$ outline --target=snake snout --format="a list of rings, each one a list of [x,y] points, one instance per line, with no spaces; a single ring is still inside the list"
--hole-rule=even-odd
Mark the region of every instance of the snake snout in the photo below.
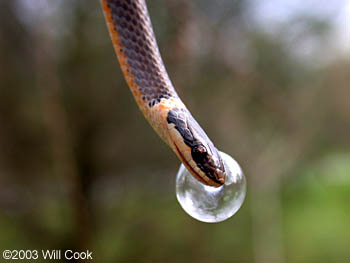
[[[216,176],[216,180],[219,182],[221,183],[219,184],[223,184],[225,183],[225,179],[226,177],[225,172],[217,168],[215,171]]]
[[[225,183],[226,175],[226,174],[222,160],[219,155],[218,151],[213,151],[212,155],[204,162],[199,164],[199,166],[205,174],[210,180],[210,181],[214,184],[212,185],[217,187],[222,185]]]

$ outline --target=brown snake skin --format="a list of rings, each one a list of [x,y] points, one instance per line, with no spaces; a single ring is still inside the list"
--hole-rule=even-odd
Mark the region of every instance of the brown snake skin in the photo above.
[[[119,35],[119,43],[120,47],[119,51],[125,56],[128,67],[127,71],[133,76],[133,81],[138,85],[138,89],[142,95],[142,100],[147,101],[150,107],[154,106],[157,102],[158,104],[162,98],[178,97],[170,81],[159,53],[148,12],[144,1],[113,0],[106,1],[107,12],[109,12],[113,22],[113,28]]]
[[[160,137],[170,146],[194,177],[205,184],[219,187],[224,182],[225,174],[221,159],[215,147],[179,98],[169,78],[160,55],[145,2],[144,0],[101,0],[102,6],[111,38],[126,81],[140,109]]]

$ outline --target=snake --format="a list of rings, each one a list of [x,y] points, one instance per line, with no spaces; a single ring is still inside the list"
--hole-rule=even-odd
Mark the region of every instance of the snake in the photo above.
[[[225,183],[226,173],[223,161],[217,149],[182,101],[178,95],[171,82],[160,54],[145,0],[100,0],[109,34],[124,77],[132,93],[141,112],[159,136],[175,153],[193,177],[206,186],[219,187]]]

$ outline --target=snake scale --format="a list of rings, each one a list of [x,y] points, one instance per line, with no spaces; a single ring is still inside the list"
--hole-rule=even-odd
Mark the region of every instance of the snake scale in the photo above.
[[[190,173],[198,180],[206,185],[218,187],[224,184],[226,175],[222,159],[214,145],[183,103],[174,88],[169,78],[162,60],[156,41],[146,4],[144,0],[101,0],[102,7],[110,36],[124,76],[129,87],[141,111],[150,124],[158,134],[170,147],[184,164]]]

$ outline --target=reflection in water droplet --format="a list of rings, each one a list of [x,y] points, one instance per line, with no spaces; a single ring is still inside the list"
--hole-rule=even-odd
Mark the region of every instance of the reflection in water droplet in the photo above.
[[[226,174],[226,180],[224,185],[218,188],[204,185],[193,177],[181,163],[176,180],[176,193],[178,201],[184,210],[192,217],[200,221],[211,223],[220,222],[229,218],[237,212],[241,206],[244,200],[246,192],[246,180],[240,167],[236,161],[230,156],[222,152],[219,152],[224,163]]]

